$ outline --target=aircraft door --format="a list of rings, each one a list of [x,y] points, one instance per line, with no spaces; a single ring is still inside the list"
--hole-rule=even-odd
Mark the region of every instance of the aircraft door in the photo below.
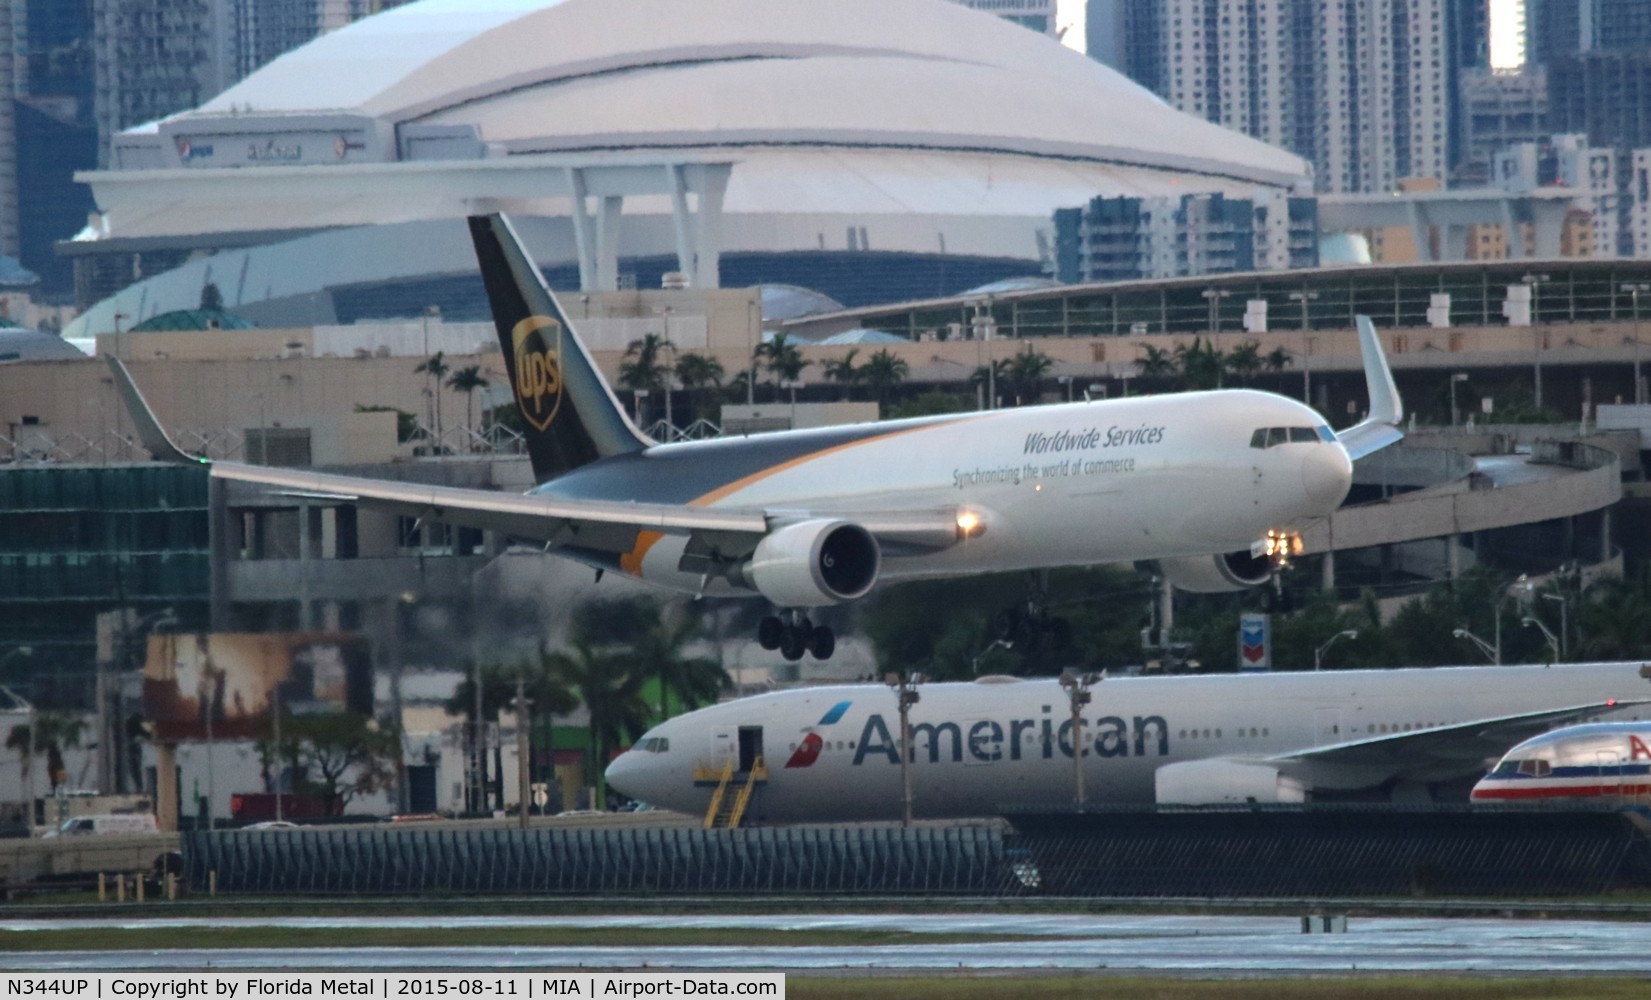
[[[1344,742],[1347,738],[1342,722],[1342,710],[1338,708],[1320,708],[1315,711],[1315,742],[1320,745],[1332,744]]]
[[[719,729],[712,732],[709,748],[712,766],[720,771],[730,760],[736,759],[739,747],[735,732],[730,729]]]
[[[738,771],[743,773],[751,771],[758,759],[763,756],[763,730],[761,726],[741,726],[738,731],[738,752],[739,756]]]

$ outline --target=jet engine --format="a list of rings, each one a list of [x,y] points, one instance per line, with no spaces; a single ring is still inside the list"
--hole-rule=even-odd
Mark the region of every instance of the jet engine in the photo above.
[[[1238,591],[1266,583],[1271,577],[1272,569],[1270,560],[1266,555],[1252,556],[1247,550],[1219,555],[1158,560],[1156,571],[1178,589],[1194,593],[1218,593]]]
[[[1166,765],[1155,772],[1155,799],[1159,804],[1302,803],[1305,799],[1306,788],[1299,780],[1282,774],[1273,766],[1218,759],[1209,759]]]
[[[859,598],[869,591],[877,579],[880,567],[880,549],[875,539],[865,528],[847,521],[822,519],[801,522],[781,528],[763,538],[742,570],[745,583],[782,609],[831,605]]]

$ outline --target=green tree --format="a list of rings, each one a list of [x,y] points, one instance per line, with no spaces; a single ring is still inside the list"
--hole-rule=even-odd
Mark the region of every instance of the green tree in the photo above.
[[[23,759],[23,774],[27,773],[33,762],[34,756],[42,750],[46,751],[48,778],[53,792],[67,783],[68,778],[63,750],[80,747],[85,727],[85,722],[67,713],[53,712],[41,712],[36,715],[33,730],[28,723],[16,725],[9,732],[4,747],[21,752]]]
[[[355,404],[354,411],[359,413],[380,412],[391,412],[396,414],[397,443],[406,443],[413,440],[417,435],[417,418],[415,414],[387,405],[373,405]]]
[[[659,715],[667,719],[673,714],[672,695],[676,700],[676,709],[689,710],[714,701],[728,683],[729,679],[721,663],[708,657],[685,656],[684,647],[704,635],[700,619],[686,613],[679,601],[652,617],[649,625],[631,642],[631,652],[640,671],[651,671],[658,682],[660,690]]]
[[[619,383],[634,393],[646,393],[656,395],[666,390],[670,370],[663,360],[664,351],[674,350],[674,344],[661,334],[649,333],[629,343],[619,367]]]
[[[842,388],[841,400],[852,400],[854,386],[864,378],[864,369],[856,364],[855,359],[859,352],[859,348],[851,348],[842,357],[824,362],[822,373],[827,380],[837,382]]]
[[[1226,355],[1211,343],[1206,343],[1202,337],[1196,337],[1191,344],[1179,343],[1174,350],[1186,388],[1193,390],[1205,390],[1216,389],[1222,386],[1226,369]]]
[[[435,449],[438,454],[442,448],[442,434],[441,385],[450,368],[443,351],[438,351],[415,367],[415,374],[425,374],[427,383],[426,392],[433,398],[433,429],[435,440]]]
[[[1265,365],[1257,341],[1248,341],[1238,345],[1228,352],[1225,360],[1226,368],[1241,385],[1248,386]]]
[[[703,417],[703,394],[709,388],[720,386],[725,376],[724,365],[713,356],[691,352],[677,354],[674,369],[676,379],[689,394],[695,420]]]
[[[997,359],[989,363],[979,366],[970,376],[970,384],[983,393],[986,399],[986,409],[996,408],[997,402],[993,395],[1000,397],[1011,385],[1010,364],[1009,359]]]
[[[754,357],[774,379],[776,400],[780,383],[799,381],[802,370],[810,364],[803,357],[797,344],[791,341],[788,334],[779,331],[755,347]]]
[[[198,310],[213,312],[222,312],[226,309],[221,291],[215,283],[209,282],[202,286]]]
[[[893,406],[888,415],[892,418],[898,419],[964,412],[972,406],[973,401],[953,393],[937,390],[924,393]]]
[[[565,682],[578,697],[588,712],[587,751],[584,755],[585,785],[596,789],[595,808],[605,808],[606,792],[604,770],[610,751],[635,740],[646,730],[650,709],[641,692],[647,679],[635,657],[622,649],[596,647],[585,636],[574,634],[566,650],[541,652],[542,669]]]
[[[861,379],[874,391],[881,410],[887,407],[890,393],[909,375],[909,366],[906,361],[885,348],[873,353],[861,369]]]
[[[1023,350],[1015,354],[1009,363],[1008,372],[1010,381],[1013,386],[1017,405],[1029,405],[1038,402],[1042,395],[1042,382],[1054,365],[1053,359],[1042,353],[1033,351],[1028,344]]]
[[[466,429],[474,432],[473,405],[474,393],[480,389],[488,387],[491,383],[482,373],[480,365],[472,365],[456,370],[446,382],[448,388],[464,394],[466,399]]]
[[[400,730],[392,722],[350,712],[329,712],[312,714],[282,715],[280,743],[260,750],[266,761],[275,759],[290,766],[295,776],[294,789],[297,793],[320,795],[327,801],[329,815],[342,815],[356,797],[392,788],[402,750]]]
[[[1262,363],[1265,370],[1274,373],[1280,373],[1293,363],[1293,357],[1284,347],[1280,346],[1262,357]]]

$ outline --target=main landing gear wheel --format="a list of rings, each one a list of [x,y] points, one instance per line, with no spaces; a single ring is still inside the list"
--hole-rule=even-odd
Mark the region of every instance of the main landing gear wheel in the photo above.
[[[818,660],[830,659],[835,649],[835,634],[828,626],[813,626],[806,617],[795,615],[788,620],[779,616],[766,616],[759,624],[757,636],[759,644],[765,650],[778,650],[785,659],[794,662],[801,660],[806,653]]]

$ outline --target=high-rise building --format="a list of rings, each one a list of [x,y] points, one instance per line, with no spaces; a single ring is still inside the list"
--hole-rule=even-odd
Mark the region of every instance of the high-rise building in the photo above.
[[[1319,190],[1334,192],[1386,191],[1405,177],[1445,178],[1458,156],[1461,139],[1453,108],[1459,72],[1487,60],[1488,0],[1153,0],[1127,4],[1111,24],[1123,30],[1125,72],[1179,108],[1283,147],[1314,161]]]
[[[1058,34],[1056,12],[1057,0],[954,0],[963,6],[995,15],[1043,34],[1054,36]]]
[[[1061,209],[1055,213],[1057,277],[1066,282],[1118,281],[1317,266],[1318,260],[1317,206],[1314,198],[1292,197],[1276,191],[1257,194],[1254,198],[1232,198],[1218,194],[1141,198],[1135,197],[1095,198],[1082,208]]]
[[[1582,52],[1602,51],[1624,51],[1651,48],[1651,0],[1524,0],[1526,49],[1527,61],[1539,65],[1546,65],[1555,58]]]
[[[1461,78],[1459,93],[1463,148],[1452,177],[1455,184],[1466,187],[1483,186],[1491,182],[1493,162],[1498,153],[1516,144],[1541,142],[1547,134],[1548,99],[1546,72],[1538,67],[1527,67],[1523,71],[1495,70],[1481,67],[1466,71]]]

